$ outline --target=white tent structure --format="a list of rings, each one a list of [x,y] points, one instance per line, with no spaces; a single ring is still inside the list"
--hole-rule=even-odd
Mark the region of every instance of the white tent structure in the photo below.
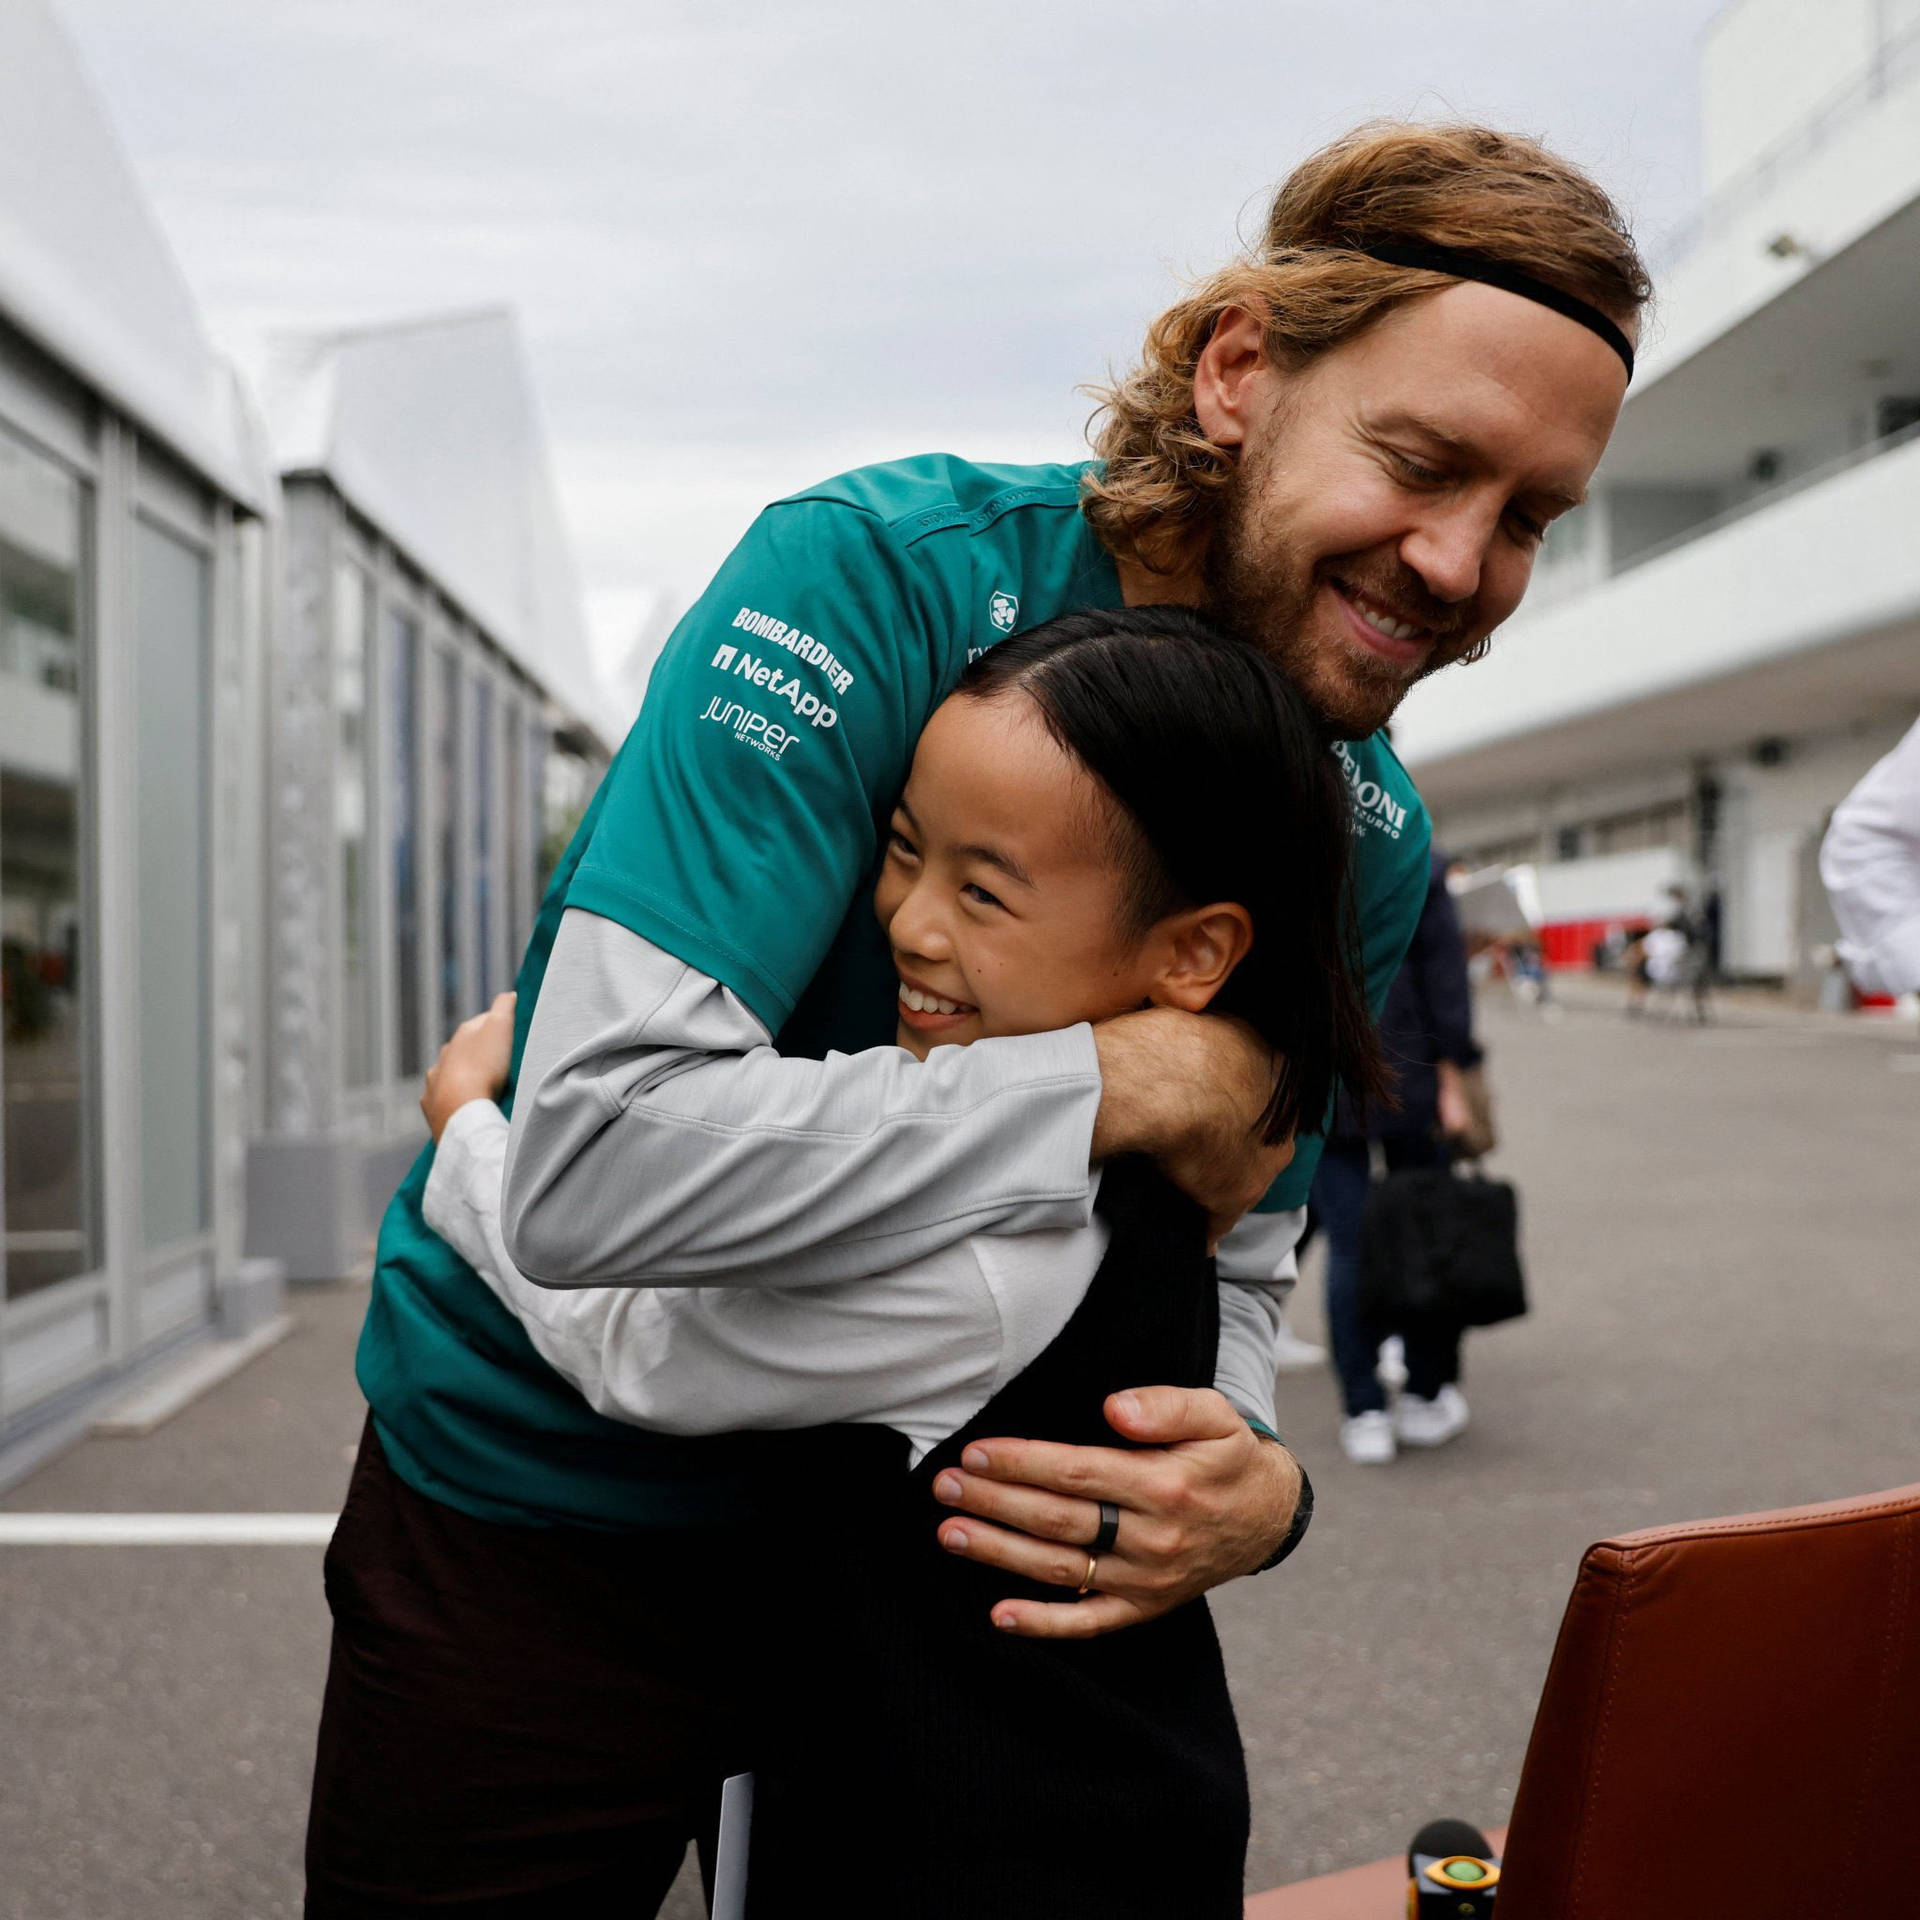
[[[267,1113],[248,1159],[248,1244],[301,1279],[328,1279],[360,1259],[381,1207],[420,1145],[419,1080],[446,1034],[510,983],[530,930],[551,834],[546,794],[589,791],[626,719],[595,672],[514,317],[493,309],[283,340],[267,378],[267,404],[284,507],[282,608],[273,658],[273,888]]]
[[[143,426],[233,499],[258,512],[271,500],[271,479],[262,446],[233,373],[208,341],[194,300],[75,51],[43,0],[9,0],[0,13],[0,309],[14,328],[46,349],[100,398]]]
[[[216,349],[87,75],[45,0],[0,3],[0,989],[0,1485],[88,1425],[100,1401],[218,1334],[242,1334],[275,1312],[281,1278],[336,1278],[359,1258],[396,1173],[422,1140],[417,1084],[442,1032],[511,979],[558,833],[549,794],[577,811],[627,719],[594,673],[526,366],[510,315],[494,311],[289,341],[271,380],[278,446]]]
[[[73,49],[41,0],[9,0],[0,10],[0,947],[5,985],[0,1043],[0,1475],[78,1430],[94,1400],[224,1321],[230,1330],[273,1293],[273,1276],[243,1259],[242,1173],[257,1033],[260,771],[257,726],[264,666],[259,580],[277,489],[238,382],[210,344],[190,294]]]
[[[574,573],[549,475],[546,449],[516,324],[508,309],[497,308],[283,339],[271,362],[263,388],[277,468],[290,479],[322,475],[361,519],[378,528],[529,676],[610,748],[630,721],[593,667]]]
[[[294,1279],[333,1277],[358,1259],[387,1196],[419,1146],[418,1083],[445,1033],[511,982],[542,882],[549,793],[589,790],[626,720],[593,668],[520,340],[510,313],[490,310],[285,340],[265,384],[284,507],[284,595],[275,650],[272,722],[272,940],[267,1121],[249,1157],[249,1246],[284,1261]]]

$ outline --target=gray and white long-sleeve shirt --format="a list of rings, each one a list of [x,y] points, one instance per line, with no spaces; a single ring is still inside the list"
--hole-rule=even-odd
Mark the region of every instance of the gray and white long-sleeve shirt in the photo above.
[[[500,1232],[500,1198],[508,1122],[494,1103],[477,1099],[458,1109],[443,1130],[423,1200],[424,1218],[469,1262],[524,1327],[536,1351],[602,1414],[664,1433],[689,1436],[846,1423],[889,1425],[909,1438],[913,1463],[962,1426],[1057,1337],[1085,1293],[1109,1243],[1105,1221],[1006,1235],[974,1234],[879,1275],[803,1286],[542,1287],[514,1269]]]
[[[973,1238],[1039,1237],[1054,1251],[1051,1265],[993,1249],[941,1265],[954,1292],[943,1311],[977,1335],[970,1390],[998,1378],[1009,1353],[1035,1355],[988,1324],[1002,1313],[983,1274],[992,1268],[1000,1285],[1047,1296],[1047,1310],[1012,1316],[1025,1329],[1063,1326],[1097,1265],[1089,1151],[1101,1085],[1090,1027],[937,1049],[926,1062],[891,1047],[816,1061],[778,1056],[766,1029],[728,989],[614,922],[574,909],[563,917],[526,1044],[505,1163],[500,1259],[521,1283],[501,1296],[518,1312],[528,1277],[546,1288],[830,1291],[909,1273],[924,1309],[929,1263]],[[1272,1421],[1273,1342],[1304,1214],[1250,1215],[1221,1248],[1221,1349],[1216,1384],[1245,1416]],[[576,1352],[596,1344],[599,1391],[618,1400],[622,1367],[607,1367],[607,1327],[660,1329],[667,1321],[627,1306],[592,1333],[598,1308],[571,1321]],[[843,1332],[846,1295],[836,1290],[801,1370],[817,1378],[820,1352]],[[904,1353],[893,1352],[895,1406],[911,1401],[924,1383]],[[954,1356],[931,1354],[925,1378],[950,1379]],[[766,1381],[742,1383],[741,1410],[750,1412]]]

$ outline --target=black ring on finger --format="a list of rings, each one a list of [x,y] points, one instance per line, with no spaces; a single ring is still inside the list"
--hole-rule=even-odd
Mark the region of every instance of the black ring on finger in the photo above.
[[[1086,1550],[1095,1558],[1112,1552],[1115,1546],[1120,1520],[1120,1510],[1116,1503],[1103,1500],[1098,1503],[1099,1511],[1099,1525],[1095,1536]]]

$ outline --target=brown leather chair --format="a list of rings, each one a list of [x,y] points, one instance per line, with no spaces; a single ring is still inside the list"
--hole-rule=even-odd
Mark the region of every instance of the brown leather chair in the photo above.
[[[1496,1907],[1501,1920],[1871,1920],[1920,1910],[1920,1485],[1853,1500],[1637,1531],[1591,1547],[1583,1558],[1539,1706],[1515,1802]],[[1306,1920],[1331,1912],[1310,1882],[1248,1903],[1257,1920]],[[1378,1908],[1382,1920],[1404,1912],[1404,1873],[1397,1899]],[[1453,1808],[1409,1809],[1409,1832],[1424,1819]]]

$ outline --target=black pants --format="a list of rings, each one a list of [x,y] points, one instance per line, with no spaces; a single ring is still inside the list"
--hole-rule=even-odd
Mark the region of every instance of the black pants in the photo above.
[[[1334,1363],[1347,1416],[1386,1408],[1386,1396],[1375,1375],[1378,1353],[1377,1329],[1367,1327],[1361,1312],[1359,1279],[1361,1223],[1371,1185],[1370,1157],[1366,1143],[1335,1140],[1325,1146],[1312,1188],[1312,1208],[1327,1237],[1326,1314]],[[1460,1377],[1461,1330],[1457,1325],[1422,1322],[1398,1328],[1404,1343],[1409,1393],[1428,1400]],[[1389,1136],[1382,1142],[1388,1171],[1442,1164],[1444,1149],[1437,1143],[1419,1137]]]
[[[432,1913],[478,1920],[564,1915],[570,1920],[645,1920],[667,1893],[691,1840],[709,1841],[720,1779],[738,1767],[735,1708],[723,1691],[737,1648],[727,1595],[742,1589],[728,1558],[739,1550],[732,1538],[684,1529],[643,1534],[491,1525],[416,1493],[392,1472],[370,1421],[324,1572],[335,1625],[319,1738],[307,1850],[307,1920],[386,1920]]]

